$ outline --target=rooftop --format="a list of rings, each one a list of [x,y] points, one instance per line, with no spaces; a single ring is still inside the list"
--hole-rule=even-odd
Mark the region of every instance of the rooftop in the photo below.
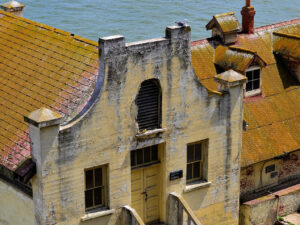
[[[98,45],[97,43],[58,29],[23,18],[15,16],[0,10],[0,97],[1,101],[0,106],[0,164],[11,170],[15,170],[20,165],[27,159],[31,157],[28,130],[28,125],[24,120],[23,116],[43,107],[45,107],[63,116],[65,122],[71,119],[84,109],[84,107],[90,98],[97,80],[98,72]]]
[[[229,47],[219,46],[216,49],[212,39],[205,39],[192,42],[192,50],[191,54],[194,70],[203,85],[210,91],[218,91],[218,85],[214,78],[218,73],[216,65],[221,63],[224,69],[228,69],[232,68],[239,71],[244,71],[253,56],[256,55],[266,64],[261,73],[262,94],[258,96],[250,97],[244,99],[244,119],[248,125],[247,130],[243,132],[243,144],[241,165],[243,167],[300,149],[300,87],[299,83],[289,72],[283,63],[276,56],[273,51],[287,54],[294,57],[299,57],[299,41],[298,36],[300,32],[300,18],[293,20],[283,22],[262,27],[256,28],[254,34],[238,34],[237,42]],[[275,36],[280,36],[280,39],[288,39],[277,41]]]

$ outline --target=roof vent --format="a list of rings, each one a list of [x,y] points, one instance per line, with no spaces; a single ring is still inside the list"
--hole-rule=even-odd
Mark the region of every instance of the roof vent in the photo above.
[[[0,5],[1,9],[7,12],[9,12],[17,16],[22,17],[23,17],[23,16],[22,12],[25,6],[25,5],[13,0],[2,4]]]
[[[206,25],[206,29],[208,30],[212,30],[212,37],[219,37],[221,40],[223,44],[231,44],[236,42],[237,38],[237,33],[240,29],[240,25],[238,20],[236,17],[234,12],[229,12],[231,13],[227,13],[216,15],[214,15],[212,20]]]

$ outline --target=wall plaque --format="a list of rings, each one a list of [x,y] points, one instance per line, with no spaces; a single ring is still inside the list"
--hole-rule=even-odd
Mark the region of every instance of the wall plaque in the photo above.
[[[170,173],[170,181],[178,179],[183,177],[183,170],[176,170],[178,171],[174,171]]]

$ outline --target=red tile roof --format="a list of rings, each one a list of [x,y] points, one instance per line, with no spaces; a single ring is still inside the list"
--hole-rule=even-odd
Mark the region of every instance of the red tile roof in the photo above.
[[[273,32],[278,32],[283,33],[287,36],[295,37],[287,42],[281,40],[276,46],[278,51],[284,51],[288,48],[288,52],[294,56],[298,54],[299,42],[298,36],[300,32],[300,18],[297,19],[267,26],[256,28],[254,34],[238,34],[237,43],[232,47],[236,47],[249,50],[256,53],[266,64],[266,67],[262,68],[261,80],[262,86],[262,95],[244,99],[244,107],[243,116],[248,125],[247,130],[243,132],[243,141],[241,167],[243,167],[284,154],[285,152],[289,152],[300,149],[300,85],[292,76],[280,60],[276,59],[273,53]],[[216,59],[222,58],[222,54],[218,56],[211,39],[192,42],[192,51],[191,53],[194,70],[203,85],[209,90],[217,90],[217,84],[213,78],[217,73],[215,63]],[[237,68],[244,68],[244,58],[240,60],[241,65],[236,65]],[[298,41],[296,46],[290,43],[296,43],[295,40]],[[225,49],[229,49],[222,46],[220,50]]]
[[[30,147],[28,131],[28,124],[24,121],[23,116],[28,114],[33,111],[42,107],[46,107],[65,116],[65,120],[69,120],[81,111],[89,99],[94,89],[98,74],[98,52],[97,43],[57,29],[23,18],[18,17],[0,10],[0,113],[0,164],[11,170],[15,170],[26,158],[30,157]]]

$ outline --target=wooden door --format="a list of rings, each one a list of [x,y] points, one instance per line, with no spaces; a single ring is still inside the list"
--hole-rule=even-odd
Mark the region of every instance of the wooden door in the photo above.
[[[133,170],[131,176],[131,186],[132,208],[134,208],[146,224],[155,221],[159,221],[159,164],[151,166],[147,167]]]

